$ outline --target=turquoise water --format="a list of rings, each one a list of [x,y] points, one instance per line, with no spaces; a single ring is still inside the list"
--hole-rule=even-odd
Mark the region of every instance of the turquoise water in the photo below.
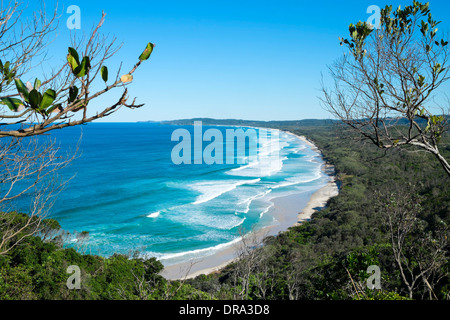
[[[57,219],[65,231],[89,231],[88,252],[106,256],[116,253],[129,253],[136,250],[143,256],[156,256],[167,265],[187,260],[193,257],[210,254],[238,240],[241,232],[279,223],[270,215],[271,198],[296,192],[304,192],[306,202],[311,193],[325,185],[329,178],[321,171],[322,162],[319,155],[295,136],[271,129],[273,139],[267,143],[274,145],[279,155],[269,166],[262,161],[238,164],[212,164],[174,164],[171,157],[172,150],[179,142],[170,140],[174,130],[182,128],[194,133],[194,126],[177,126],[152,123],[96,123],[85,126],[65,129],[51,134],[60,144],[62,151],[74,148],[82,135],[80,149],[82,153],[70,166],[61,172],[64,177],[70,177],[76,172],[75,176],[59,196],[50,212],[50,217]],[[237,129],[229,127],[214,127],[222,132],[225,138],[226,129]],[[203,126],[203,132],[213,127]],[[210,142],[203,142],[204,148]]]

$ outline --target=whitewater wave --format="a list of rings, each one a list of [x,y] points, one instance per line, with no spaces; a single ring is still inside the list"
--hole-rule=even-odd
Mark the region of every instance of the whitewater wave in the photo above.
[[[235,168],[228,171],[230,172],[236,172],[244,170],[248,168],[249,168],[259,165],[259,161],[255,161],[251,163],[250,163],[247,165],[242,166],[238,168]]]
[[[245,217],[239,221],[235,224],[233,224],[226,229],[230,230],[233,229],[243,224],[246,219]]]
[[[232,169],[224,173],[229,175],[247,177],[267,177],[275,174],[276,173],[281,171],[283,167],[283,160],[287,159],[286,157],[274,156],[269,156],[261,158],[259,160],[244,166],[238,168]]]
[[[236,204],[245,206],[245,209],[241,211],[239,211],[237,212],[247,213],[249,212],[251,204],[254,200],[260,199],[264,197],[272,191],[272,189],[265,189],[264,191],[253,196],[243,199]]]
[[[290,145],[286,140],[288,136],[281,135],[279,130],[272,129],[270,130],[260,130],[259,140],[257,154],[257,159],[249,162],[241,167],[232,169],[224,173],[236,176],[257,177],[265,177],[270,176],[282,170],[283,166],[283,162],[286,158],[281,155],[284,148]]]
[[[147,215],[148,218],[155,218],[159,216],[161,212],[159,211],[155,212],[154,212]]]
[[[242,240],[242,237],[238,237],[233,240],[226,243],[221,244],[214,246],[206,248],[187,251],[176,253],[152,253],[146,255],[154,256],[158,258],[158,260],[162,261],[180,258],[188,256],[191,256],[191,258],[197,258],[195,257],[210,255],[222,250],[235,244]]]
[[[259,218],[260,216],[260,220],[264,215],[265,214],[270,210],[270,209],[274,207],[274,205],[272,202],[266,209],[261,212]]]
[[[225,214],[210,214],[204,211],[195,211],[186,208],[177,212],[177,215],[173,215],[170,219],[174,222],[180,223],[186,225],[200,227],[205,227],[216,230],[222,230],[226,231],[231,230],[243,224],[246,219],[245,217],[239,217],[233,213]]]
[[[219,180],[198,182],[189,186],[191,189],[201,193],[193,204],[196,205],[204,203],[212,200],[220,196],[225,193],[229,192],[235,189],[239,186],[258,183],[262,180],[258,178],[259,179],[247,180],[235,180],[223,181]]]
[[[308,148],[304,145],[303,145],[301,146],[300,146],[296,148],[291,149],[291,152],[297,154],[301,152],[302,151],[306,150]]]
[[[316,170],[312,176],[308,175],[307,176],[303,175],[298,176],[294,177],[288,178],[284,181],[281,182],[274,186],[271,186],[272,189],[276,189],[300,184],[312,182],[322,178],[321,170],[319,169],[317,170]]]

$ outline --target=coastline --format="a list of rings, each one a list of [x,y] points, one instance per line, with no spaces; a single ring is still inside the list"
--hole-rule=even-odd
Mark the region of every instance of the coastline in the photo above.
[[[250,240],[258,243],[264,238],[268,236],[275,236],[282,232],[287,231],[290,227],[294,227],[310,220],[314,212],[325,207],[329,199],[335,196],[339,193],[333,166],[327,163],[322,157],[323,163],[322,170],[329,180],[326,185],[311,194],[307,203],[305,203],[304,193],[296,193],[285,196],[270,198],[273,205],[269,213],[279,224],[266,227],[254,232],[250,232],[248,236],[253,238]],[[217,272],[225,267],[237,259],[237,253],[243,241],[241,240],[236,243],[217,252],[209,256],[197,259],[193,259],[187,262],[171,265],[164,268],[160,275],[170,280],[176,280],[191,279],[203,274],[209,274]],[[321,150],[304,136],[300,136],[288,131],[282,131],[294,136],[310,146],[312,150],[322,155]]]
[[[298,220],[295,226],[299,225],[304,222],[310,220],[312,215],[315,211],[319,210],[325,207],[329,199],[339,194],[339,189],[336,182],[336,178],[334,170],[334,166],[327,163],[323,158],[321,150],[313,143],[306,138],[307,137],[297,135],[291,132],[285,131],[286,133],[294,135],[301,140],[310,146],[312,149],[320,154],[324,162],[324,166],[322,169],[329,177],[329,181],[327,185],[315,192],[311,197],[306,207],[305,206],[298,215]]]

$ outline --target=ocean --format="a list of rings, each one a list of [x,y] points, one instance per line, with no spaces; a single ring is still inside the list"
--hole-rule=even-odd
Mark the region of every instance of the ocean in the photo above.
[[[165,266],[212,254],[238,241],[242,234],[279,223],[270,213],[273,206],[272,198],[298,193],[304,194],[305,206],[311,194],[327,184],[329,177],[322,171],[323,162],[319,154],[295,135],[276,130],[266,130],[255,128],[240,128],[245,132],[252,130],[257,133],[256,145],[267,147],[258,151],[258,158],[253,161],[249,149],[255,136],[247,136],[245,153],[239,153],[237,142],[230,151],[230,139],[227,133],[239,128],[220,126],[202,126],[202,134],[212,128],[216,136],[214,141],[232,161],[207,164],[201,153],[212,142],[197,140],[194,126],[179,126],[145,122],[139,123],[95,123],[52,132],[50,136],[56,140],[62,154],[69,150],[74,150],[80,140],[80,154],[69,166],[59,172],[64,179],[72,178],[56,200],[47,217],[57,219],[63,229],[72,233],[84,231],[90,232],[85,249],[87,253],[109,256],[115,253],[126,254],[134,253],[142,257],[157,257]],[[192,133],[192,150],[183,150],[182,156],[193,159],[191,163],[175,164],[174,151],[181,141],[173,138],[173,133]],[[19,210],[26,211],[29,205],[24,200],[15,204]],[[218,159],[222,156],[219,147],[209,155]],[[269,133],[270,139],[260,140],[263,131]],[[73,238],[66,244],[76,246],[77,239]],[[216,139],[220,132],[224,138]]]

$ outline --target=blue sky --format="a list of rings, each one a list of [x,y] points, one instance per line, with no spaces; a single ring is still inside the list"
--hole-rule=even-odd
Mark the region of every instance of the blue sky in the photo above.
[[[133,1],[80,1],[64,0],[59,2],[61,17],[57,38],[51,46],[51,62],[64,61],[70,35],[65,22],[71,15],[62,11],[70,5],[78,5],[81,10],[81,29],[76,34],[80,36],[88,32],[100,18],[102,10],[108,14],[101,33],[113,35],[125,45],[108,65],[112,74],[121,61],[126,69],[131,69],[148,41],[157,44],[151,58],[135,74],[133,83],[129,87],[130,97],[136,96],[138,102],[147,104],[141,109],[134,110],[123,109],[105,120],[114,121],[165,120],[198,117],[231,118],[262,120],[284,120],[322,118],[330,118],[329,114],[321,108],[319,100],[321,72],[326,76],[328,66],[343,53],[337,37],[348,35],[348,24],[366,20],[371,15],[365,12],[370,5],[410,5],[413,1],[282,1],[249,1],[245,0],[237,1]],[[450,5],[448,1],[431,1],[431,10],[437,20],[443,20],[440,30],[449,31]],[[100,104],[112,103],[112,98],[105,97]],[[51,7],[54,1],[47,1],[47,7]]]

